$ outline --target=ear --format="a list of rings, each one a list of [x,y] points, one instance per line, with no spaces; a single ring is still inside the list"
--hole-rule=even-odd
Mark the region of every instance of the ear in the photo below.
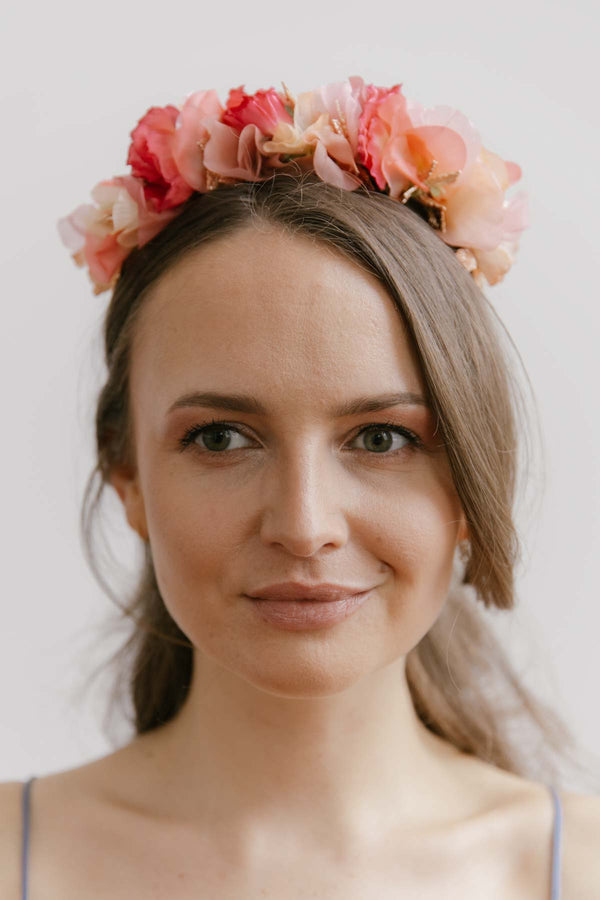
[[[133,472],[131,468],[124,465],[113,467],[109,481],[117,492],[124,506],[127,520],[132,529],[136,531],[144,541],[148,541],[148,532],[143,498],[140,487],[137,472]]]

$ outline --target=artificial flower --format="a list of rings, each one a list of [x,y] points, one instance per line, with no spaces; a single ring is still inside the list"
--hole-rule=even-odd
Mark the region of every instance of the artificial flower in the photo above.
[[[182,177],[173,155],[173,142],[179,110],[172,106],[152,107],[139,121],[136,127],[131,133],[132,142],[130,146],[127,161],[131,166],[133,175],[144,179],[146,199],[153,204],[155,210],[159,212],[180,205],[190,196],[194,189]]]

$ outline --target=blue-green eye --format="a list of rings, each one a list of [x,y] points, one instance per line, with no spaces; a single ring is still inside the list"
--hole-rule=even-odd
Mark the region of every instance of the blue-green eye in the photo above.
[[[245,449],[239,446],[231,446],[232,440],[231,435],[237,435],[252,440],[241,427],[224,421],[211,420],[210,422],[197,424],[188,429],[179,441],[180,449],[184,450],[192,444],[203,454],[222,455],[226,451]],[[363,427],[354,437],[354,441],[366,434],[365,447],[357,448],[374,455],[393,455],[405,449],[407,445],[414,447],[422,447],[422,441],[410,430],[392,423],[374,423]],[[197,436],[201,436],[205,446],[196,443]],[[402,439],[394,441],[394,437]]]
[[[355,436],[355,440],[364,435],[368,435],[365,441],[366,449],[381,454],[385,454],[390,450],[393,452],[403,449],[407,444],[416,444],[416,435],[406,429],[396,425],[390,424],[383,424],[379,425],[370,425],[363,429]],[[394,438],[402,438],[394,443]]]
[[[222,453],[227,450],[244,449],[238,446],[231,447],[231,434],[245,437],[244,433],[237,427],[224,422],[217,422],[213,421],[206,425],[196,425],[189,429],[181,440],[182,449],[189,445],[194,443],[197,436],[201,434],[203,442],[207,445],[204,447],[197,445],[199,450],[210,453]]]

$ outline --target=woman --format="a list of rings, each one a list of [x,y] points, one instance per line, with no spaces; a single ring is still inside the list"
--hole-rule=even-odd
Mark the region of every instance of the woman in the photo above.
[[[84,524],[93,566],[92,520],[104,486],[114,487],[145,554],[138,590],[124,609],[135,627],[120,656],[136,736],[122,748],[89,764],[28,782],[2,784],[0,870],[9,874],[0,900],[22,897],[200,898],[467,898],[598,897],[600,800],[563,792],[549,751],[565,756],[566,731],[560,720],[522,687],[476,605],[511,610],[517,543],[511,512],[516,479],[519,398],[502,333],[479,285],[500,279],[512,260],[508,221],[483,248],[467,236],[494,226],[485,167],[497,174],[501,164],[474,141],[466,125],[444,126],[406,106],[398,86],[388,90],[352,80],[294,100],[289,94],[232,92],[223,111],[208,91],[191,97],[182,109],[150,110],[134,131],[129,157],[133,175],[96,190],[97,210],[81,210],[63,225],[86,236],[75,252],[88,266],[97,291],[113,288],[104,329],[108,375],[96,409],[98,463],[85,495]],[[538,746],[526,747],[508,732],[519,712],[537,731]]]

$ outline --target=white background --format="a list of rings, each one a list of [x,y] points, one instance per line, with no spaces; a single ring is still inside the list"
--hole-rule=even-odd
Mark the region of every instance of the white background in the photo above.
[[[108,0],[98,5],[55,0],[48,4],[15,4],[3,17],[4,47],[0,47],[2,122],[1,228],[2,352],[0,356],[2,501],[0,507],[2,562],[0,637],[0,780],[20,779],[73,767],[112,750],[101,721],[109,681],[78,697],[84,679],[117,645],[114,638],[102,639],[101,624],[113,615],[113,606],[93,580],[81,552],[78,521],[82,488],[92,464],[94,398],[103,375],[98,332],[108,294],[94,297],[85,270],[78,270],[59,241],[54,222],[89,199],[90,190],[99,180],[124,173],[130,131],[149,106],[181,103],[190,91],[215,87],[224,103],[229,87],[280,88],[282,79],[294,94],[355,74],[382,86],[402,82],[405,95],[426,105],[450,104],[476,122],[486,147],[521,164],[531,207],[531,227],[522,237],[520,257],[502,284],[487,291],[521,350],[537,399],[546,454],[546,482],[535,515],[521,516],[527,557],[520,572],[518,608],[493,620],[526,684],[563,713],[583,748],[596,754],[600,745],[598,690],[600,684],[598,562],[600,522],[598,295],[599,154],[597,116],[597,28],[582,2],[440,2],[328,4],[306,0],[299,4],[247,3],[125,3]],[[134,560],[135,544],[129,537],[115,496],[112,518],[121,556]],[[534,471],[531,485],[543,489],[541,469]]]

